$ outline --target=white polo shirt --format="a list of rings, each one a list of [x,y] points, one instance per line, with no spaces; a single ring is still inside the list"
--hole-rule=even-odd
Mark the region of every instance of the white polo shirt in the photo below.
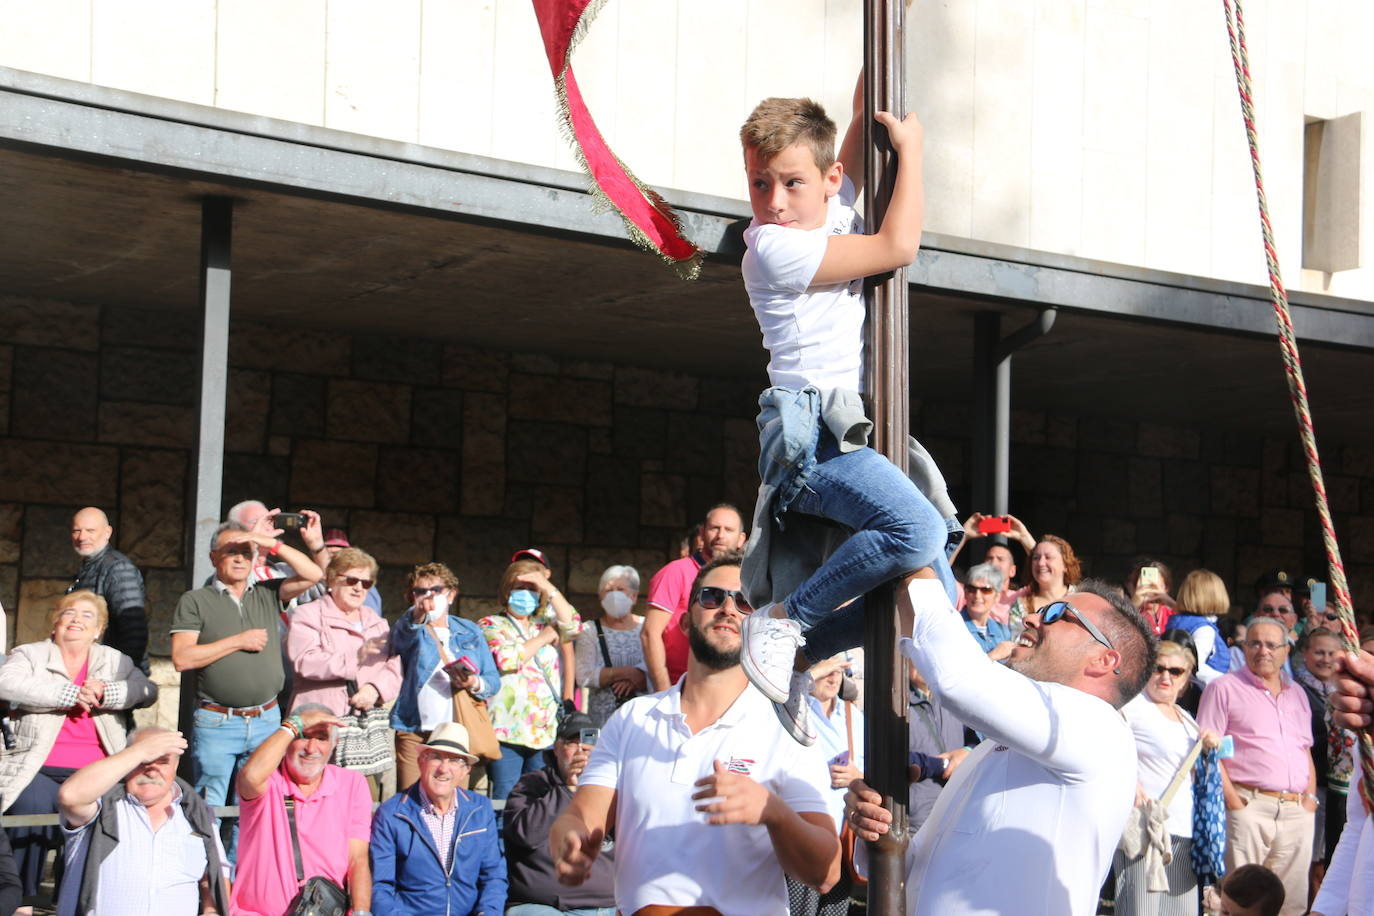
[[[695,783],[712,772],[716,760],[764,785],[798,813],[829,813],[829,773],[820,746],[802,747],[783,731],[768,699],[750,685],[717,721],[692,735],[680,708],[682,680],[665,692],[634,699],[620,708],[605,725],[579,783],[616,789],[616,824],[615,896],[618,909],[627,916],[648,905],[706,905],[728,916],[787,916],[788,900],[783,874],[765,826],[707,825],[706,816],[696,810]]]
[[[919,580],[910,587],[916,614],[912,638],[901,640],[902,651],[914,662],[946,710],[987,737],[964,762],[941,793],[930,816],[914,839],[909,849],[908,910],[914,916],[1026,913],[1089,916],[1097,911],[1098,894],[1133,803],[1137,773],[1135,741],[1122,715],[1101,699],[1066,685],[1036,681],[989,660],[969,634],[938,581]]]

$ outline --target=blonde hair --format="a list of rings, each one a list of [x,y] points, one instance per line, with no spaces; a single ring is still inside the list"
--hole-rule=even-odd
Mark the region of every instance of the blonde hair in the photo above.
[[[61,615],[67,609],[82,601],[88,602],[94,606],[97,613],[98,635],[104,632],[108,622],[108,606],[106,600],[101,596],[90,590],[82,589],[64,595],[57,600],[49,617],[49,628],[50,634],[54,632]]]
[[[1166,657],[1177,656],[1183,659],[1191,675],[1194,668],[1193,654],[1186,646],[1168,639],[1158,640],[1156,651],[1156,659],[1157,663]]]
[[[788,147],[800,145],[809,149],[820,172],[826,172],[835,161],[836,126],[819,103],[807,98],[786,98],[770,97],[758,104],[740,129],[740,141],[745,151],[754,150],[764,161],[770,161]]]
[[[1230,599],[1222,578],[1207,569],[1199,569],[1191,572],[1185,577],[1179,588],[1177,595],[1177,602],[1179,609],[1191,614],[1221,618],[1228,614],[1230,607]]]
[[[525,573],[536,573],[544,576],[547,567],[537,561],[530,559],[520,559],[511,563],[502,575],[498,589],[498,597],[500,604],[504,607],[508,604],[510,595],[513,590],[518,576]],[[546,604],[541,595],[539,609],[543,610]]]
[[[328,577],[332,578],[354,568],[361,567],[367,567],[370,571],[370,578],[376,580],[378,573],[378,563],[370,554],[356,547],[348,547],[340,550],[331,560],[326,571]]]

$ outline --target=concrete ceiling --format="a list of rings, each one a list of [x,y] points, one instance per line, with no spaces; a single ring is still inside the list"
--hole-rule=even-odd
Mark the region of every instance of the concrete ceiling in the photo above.
[[[108,305],[177,310],[197,307],[200,199],[210,193],[235,197],[233,304],[235,314],[264,321],[442,338],[477,346],[551,353],[733,376],[760,376],[764,360],[734,258],[710,257],[698,282],[683,282],[655,258],[623,243],[488,221],[471,221],[145,171],[6,147],[0,161],[0,292]],[[1015,357],[1013,406],[1290,436],[1294,424],[1274,340],[1064,309],[1053,331]],[[1035,317],[1031,305],[917,291],[913,298],[912,378],[916,401],[968,402],[972,381],[972,315],[982,308],[1002,311],[1004,333]],[[1374,361],[1367,350],[1307,345],[1305,370],[1323,441],[1374,442],[1366,420],[1374,401],[1367,379]]]

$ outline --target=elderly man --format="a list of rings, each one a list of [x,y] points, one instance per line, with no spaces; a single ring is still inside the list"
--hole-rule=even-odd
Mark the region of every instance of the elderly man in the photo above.
[[[66,592],[88,589],[106,600],[109,612],[109,622],[102,641],[130,658],[144,673],[148,674],[146,602],[143,579],[138,569],[128,557],[110,546],[113,529],[105,512],[95,507],[86,507],[75,513],[71,525],[71,537],[74,550],[81,559],[81,565],[76,577]]]
[[[66,780],[58,792],[58,805],[67,842],[66,865],[57,910],[59,916],[125,916],[173,913],[228,913],[227,868],[211,811],[189,784],[175,777],[177,763],[188,744],[179,732],[151,727],[135,730],[124,750],[83,767]]]
[[[670,688],[685,673],[688,663],[688,643],[679,624],[688,607],[692,585],[701,567],[717,556],[742,549],[746,540],[741,513],[734,506],[722,503],[709,509],[699,529],[702,543],[701,550],[668,563],[653,576],[649,584],[645,622],[639,632],[652,691],[661,691]]]
[[[1153,668],[1154,642],[1148,626],[1120,592],[1099,581],[1085,580],[1070,601],[1055,602],[1025,619],[1026,626],[1005,666],[990,661],[968,634],[932,571],[922,569],[898,594],[898,610],[913,617],[912,637],[900,643],[947,711],[986,736],[952,775],[909,849],[908,911],[919,916],[947,916],[965,913],[1047,913],[1083,916],[1096,912],[1099,892],[1135,797],[1136,753],[1133,736],[1117,710],[1139,692]],[[874,791],[858,781],[848,797],[851,824],[868,840],[887,830],[891,817]],[[1019,863],[1011,874],[1007,863]]]
[[[243,832],[230,904],[236,916],[279,916],[287,910],[302,881],[319,876],[347,890],[351,916],[371,916],[372,886],[368,855],[371,819],[371,794],[362,774],[327,763],[337,742],[338,720],[326,706],[304,703],[250,756],[237,778]]]
[[[510,878],[507,916],[557,916],[561,914],[592,916],[615,912],[613,844],[608,838],[594,864],[589,879],[577,888],[560,885],[549,843],[550,827],[570,802],[593,746],[582,743],[583,730],[595,731],[592,718],[576,712],[561,724],[553,749],[544,752],[546,767],[524,775],[507,798],[503,831]]]
[[[1265,865],[1277,874],[1285,886],[1284,914],[1305,913],[1316,807],[1316,772],[1311,752],[1312,734],[1309,702],[1304,689],[1281,670],[1288,656],[1287,627],[1281,619],[1265,616],[1249,619],[1243,646],[1245,666],[1213,680],[1204,689],[1197,718],[1200,727],[1234,737],[1235,756],[1222,762],[1222,783],[1228,812],[1226,858],[1227,871],[1246,864]]]
[[[211,585],[182,594],[170,624],[172,660],[177,671],[199,670],[191,750],[196,789],[213,806],[226,804],[231,774],[281,723],[276,699],[284,683],[280,623],[281,607],[321,579],[323,571],[301,552],[275,540],[276,530],[261,533],[238,530],[232,523],[223,523],[212,537],[210,556],[216,570]],[[260,549],[283,560],[294,571],[291,577],[258,582],[253,573],[254,556]]]
[[[829,774],[820,748],[790,741],[767,697],[751,687],[740,665],[740,622],[749,609],[740,588],[739,556],[727,553],[705,564],[691,587],[689,611],[679,622],[691,650],[685,677],[665,693],[632,699],[607,722],[571,802],[553,824],[549,840],[560,882],[578,887],[591,877],[614,811],[616,905],[628,916],[648,907],[707,907],[725,915],[784,916],[789,910],[784,874],[826,892],[839,878],[839,841],[829,809]]]
[[[501,916],[506,900],[507,884],[506,863],[502,855],[498,828],[490,799],[464,789],[471,765],[479,760],[470,752],[468,732],[460,723],[445,723],[436,728],[418,751],[419,780],[407,790],[391,797],[376,811],[372,832],[373,901],[377,912],[391,916],[425,916],[439,912],[452,916]]]

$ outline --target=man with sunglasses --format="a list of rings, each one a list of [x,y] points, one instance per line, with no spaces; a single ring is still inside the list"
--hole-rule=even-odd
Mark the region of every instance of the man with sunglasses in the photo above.
[[[616,841],[615,883],[617,907],[627,916],[700,906],[691,912],[785,916],[789,906],[784,874],[825,892],[839,878],[839,842],[828,804],[829,772],[822,751],[790,740],[773,712],[771,701],[750,686],[739,664],[741,620],[750,610],[740,592],[739,556],[729,554],[706,563],[693,583],[689,607],[680,624],[691,648],[685,677],[668,691],[630,700],[607,721],[572,799],[551,827],[550,848],[560,882],[576,887],[588,879],[606,833],[614,826]]]
[[[912,636],[900,644],[948,712],[986,737],[958,766],[908,852],[908,912],[921,916],[973,913],[1046,913],[1087,916],[1096,912],[1098,895],[1134,800],[1137,768],[1134,738],[1118,710],[1138,693],[1153,670],[1156,649],[1148,626],[1121,592],[1098,580],[1084,580],[1069,601],[1056,602],[1025,618],[1025,628],[1004,666],[991,661],[970,637],[937,579],[915,578],[898,591],[898,610],[913,617]],[[863,839],[873,839],[886,832],[892,818],[875,792],[859,781],[847,796],[847,817]]]
[[[231,775],[280,724],[278,697],[286,680],[279,621],[282,607],[317,583],[324,574],[309,556],[266,533],[242,530],[235,522],[224,522],[212,537],[210,555],[215,571],[211,584],[181,595],[170,626],[172,660],[177,671],[199,670],[196,682],[198,705],[193,717],[191,759],[195,788],[211,806],[226,805]],[[290,566],[293,575],[259,582],[254,575],[254,558],[259,551]],[[229,854],[232,862],[237,851],[231,840]]]
[[[1310,705],[1303,688],[1283,671],[1289,654],[1288,625],[1278,616],[1256,616],[1247,621],[1243,648],[1245,665],[1209,683],[1203,692],[1197,718],[1201,727],[1234,737],[1235,756],[1222,761],[1221,773],[1227,812],[1226,865],[1228,872],[1244,864],[1260,864],[1274,871],[1285,886],[1284,914],[1305,913],[1316,807],[1316,772],[1311,752],[1312,738]],[[1279,597],[1291,608],[1284,597],[1274,592],[1261,601]]]

